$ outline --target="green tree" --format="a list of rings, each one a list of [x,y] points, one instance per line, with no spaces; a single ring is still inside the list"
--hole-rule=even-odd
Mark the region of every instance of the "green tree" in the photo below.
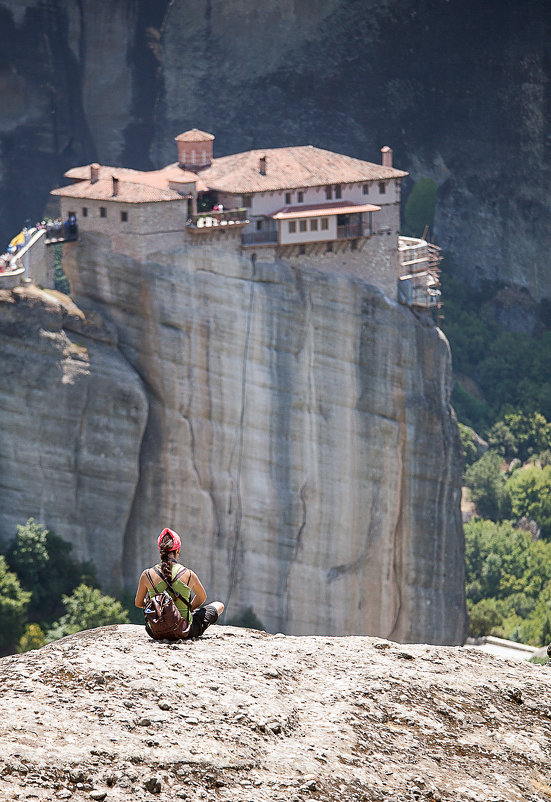
[[[45,634],[39,625],[35,623],[26,624],[25,630],[19,641],[17,649],[19,653],[41,648],[46,642]]]
[[[4,557],[0,555],[0,655],[5,655],[14,652],[18,641],[22,634],[25,626],[27,609],[31,594],[23,590],[15,573],[10,571]]]
[[[431,178],[423,178],[416,182],[409,196],[405,205],[404,216],[405,225],[404,230],[407,235],[415,237],[421,237],[426,226],[431,230],[433,226],[437,194],[437,185]]]
[[[113,624],[129,622],[128,614],[119,601],[107,595],[103,595],[98,589],[82,584],[73,591],[71,596],[64,595],[62,600],[66,612],[47,632],[47,640],[51,641],[80,631]]]
[[[506,489],[511,500],[512,513],[515,518],[519,519],[525,516],[536,521],[541,530],[542,537],[551,538],[551,466],[547,465],[543,468],[534,465],[514,472],[511,477],[507,480]]]
[[[551,423],[548,423],[544,416],[538,412],[529,413],[521,411],[517,411],[513,413],[505,414],[502,420],[496,422],[489,433],[489,445],[507,459],[510,460],[517,456],[523,463],[534,455],[551,448]]]
[[[468,468],[465,474],[465,483],[471,490],[471,497],[476,506],[478,514],[482,517],[495,521],[500,521],[507,517],[509,512],[509,499],[506,489],[506,480],[501,471],[501,457],[494,451],[488,451]]]
[[[72,545],[30,518],[26,524],[17,526],[17,534],[7,550],[6,557],[11,569],[15,571],[23,588],[32,593],[28,614],[29,621],[49,624],[63,613],[62,594],[69,594],[80,584],[97,585],[95,567],[89,562],[80,563],[71,557]]]
[[[469,624],[469,636],[476,638],[495,633],[496,629],[502,624],[503,618],[502,614],[497,610],[497,604],[495,599],[484,599],[470,607],[469,612],[470,623]]]

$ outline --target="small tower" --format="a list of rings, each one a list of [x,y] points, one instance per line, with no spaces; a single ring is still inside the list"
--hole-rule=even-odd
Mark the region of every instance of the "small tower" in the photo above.
[[[181,168],[192,171],[198,171],[210,166],[213,158],[213,142],[215,138],[212,134],[196,129],[192,129],[174,137],[178,147],[178,163]]]

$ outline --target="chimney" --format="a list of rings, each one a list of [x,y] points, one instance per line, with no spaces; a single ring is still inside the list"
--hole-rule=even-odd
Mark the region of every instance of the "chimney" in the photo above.
[[[113,187],[112,196],[114,197],[118,196],[119,188],[119,179],[113,175],[112,179],[112,183]]]
[[[381,148],[382,158],[382,166],[388,167],[392,168],[392,150],[389,146],[385,146]]]
[[[99,175],[100,165],[96,163],[94,163],[90,165],[90,167],[91,172],[90,181],[92,184],[97,182],[99,178]]]
[[[259,158],[259,171],[261,175],[265,176],[267,171],[267,158],[265,154],[261,154]]]

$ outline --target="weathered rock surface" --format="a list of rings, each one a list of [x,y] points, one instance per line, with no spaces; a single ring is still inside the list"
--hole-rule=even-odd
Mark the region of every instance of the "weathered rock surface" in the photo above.
[[[51,187],[60,184],[64,169],[93,161],[148,169],[175,160],[174,135],[194,126],[215,132],[217,155],[248,149],[308,143],[376,161],[382,144],[393,145],[396,164],[410,172],[413,180],[429,176],[440,186],[435,233],[440,244],[452,251],[467,282],[490,278],[526,288],[536,301],[551,294],[547,255],[551,249],[549,184],[551,172],[549,118],[549,5],[547,0],[464,2],[401,0],[280,0],[276,3],[259,3],[254,0],[219,0],[137,3],[133,0],[66,0],[1,0],[0,5],[0,46],[3,58],[0,68],[0,235],[6,242],[28,217],[39,218]]]
[[[73,635],[35,652],[0,659],[2,709],[0,767],[0,798],[26,800],[167,800],[259,802],[300,802],[304,800],[472,802],[536,802],[550,797],[551,675],[548,667],[500,660],[473,649],[398,644],[365,637],[340,638],[272,636],[249,630],[214,627],[199,641],[170,645],[150,641],[142,628],[128,625],[103,628]]]
[[[73,543],[75,556],[93,560],[106,571],[105,582],[113,587],[123,585],[121,570],[122,540],[119,534],[126,524],[138,481],[141,440],[147,417],[147,399],[140,379],[117,350],[114,330],[107,328],[97,316],[86,319],[81,311],[63,295],[41,291],[33,286],[0,293],[0,542],[15,536],[16,526],[31,516],[45,522],[60,536]]]
[[[300,263],[254,260],[229,245],[186,246],[161,254],[149,251],[141,261],[112,252],[109,238],[90,234],[67,248],[63,263],[80,306],[94,309],[118,331],[119,347],[146,386],[149,413],[140,453],[140,477],[127,527],[110,535],[124,541],[126,580],[132,589],[141,570],[154,559],[154,535],[167,524],[184,536],[183,557],[204,580],[211,596],[223,599],[230,617],[251,606],[269,630],[303,634],[374,634],[406,641],[461,642],[465,631],[462,533],[459,510],[461,465],[457,429],[449,403],[451,376],[449,347],[439,331],[359,278],[303,267]]]

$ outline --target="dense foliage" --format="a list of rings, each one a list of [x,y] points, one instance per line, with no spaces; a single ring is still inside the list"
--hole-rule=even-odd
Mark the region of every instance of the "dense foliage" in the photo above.
[[[496,319],[496,299],[503,287],[489,283],[476,289],[454,276],[453,262],[449,256],[444,260],[442,276],[444,311],[442,327],[451,345],[455,378],[452,402],[459,420],[465,467],[464,483],[468,486],[479,517],[466,525],[466,590],[470,616],[470,635],[494,634],[538,645],[551,641],[551,417],[551,304],[543,300],[537,308],[531,301],[530,319],[535,321],[535,336],[505,330]],[[518,293],[513,296],[521,305],[529,300]],[[483,454],[482,437],[488,442]]]
[[[8,546],[5,556],[0,556],[0,655],[40,647],[47,641],[84,629],[114,623],[125,623],[129,621],[128,613],[117,599],[103,595],[95,586],[97,582],[95,569],[91,563],[77,561],[71,556],[72,546],[30,518],[25,525],[18,525],[15,538]]]
[[[123,608],[120,602],[112,597],[103,595],[98,589],[81,584],[74,591],[71,596],[64,595],[62,599],[66,612],[53,626],[47,633],[47,640],[55,640],[82,630],[113,624],[129,622],[128,614]]]
[[[442,327],[450,343],[456,379],[452,399],[452,403],[461,422],[472,427],[483,436],[487,436],[493,425],[510,413],[520,412],[528,414],[541,413],[547,420],[551,420],[551,335],[548,305],[541,301],[538,310],[538,332],[536,336],[506,331],[495,319],[492,302],[498,289],[497,285],[488,285],[481,289],[475,289],[453,275],[453,265],[449,256],[443,261],[442,280],[444,307]]]
[[[551,543],[543,540],[533,540],[531,535],[527,532],[514,528],[511,522],[497,523],[481,520],[475,520],[465,524],[466,552],[466,593],[471,621],[470,632],[473,636],[491,634],[540,646],[551,640]]]
[[[0,556],[0,655],[4,655],[14,651],[15,646],[24,631],[27,609],[31,594],[23,590],[16,574],[10,571],[4,556]]]

